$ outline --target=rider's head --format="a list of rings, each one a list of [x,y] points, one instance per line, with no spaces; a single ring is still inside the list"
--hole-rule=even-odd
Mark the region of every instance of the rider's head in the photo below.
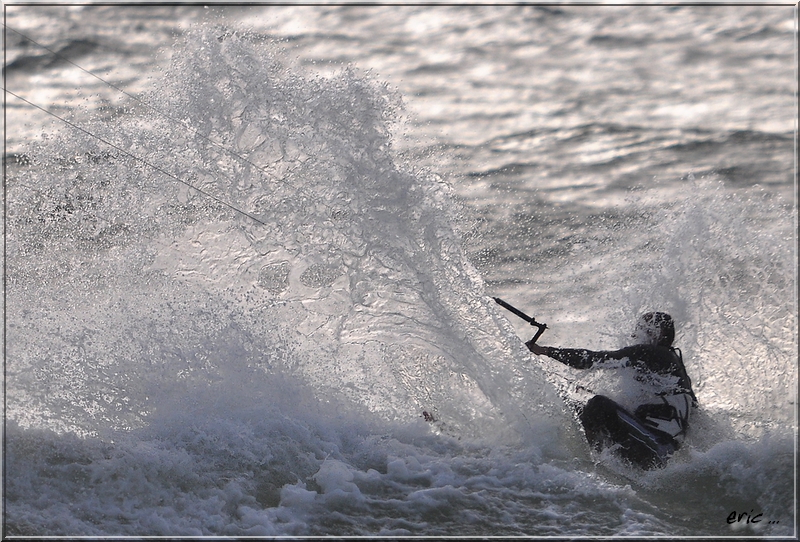
[[[666,346],[671,346],[674,340],[675,333],[674,322],[669,314],[661,312],[651,312],[642,315],[638,321],[633,335],[638,344],[648,344]]]

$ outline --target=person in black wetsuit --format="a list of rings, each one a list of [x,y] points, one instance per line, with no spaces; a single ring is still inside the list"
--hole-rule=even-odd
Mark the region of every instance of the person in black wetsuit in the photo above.
[[[698,406],[679,349],[672,347],[675,333],[673,320],[668,314],[660,312],[646,313],[639,319],[634,336],[638,343],[615,351],[597,351],[539,346],[532,340],[525,344],[535,355],[545,355],[575,368],[584,369],[613,360],[622,361],[625,366],[632,366],[643,380],[647,375],[667,376],[670,384],[655,395],[656,402],[639,405],[632,414],[613,400],[603,395],[595,395],[585,405],[579,415],[588,440],[597,451],[610,444],[620,444],[619,452],[622,457],[645,468],[661,467],[680,446],[688,427],[690,406]]]

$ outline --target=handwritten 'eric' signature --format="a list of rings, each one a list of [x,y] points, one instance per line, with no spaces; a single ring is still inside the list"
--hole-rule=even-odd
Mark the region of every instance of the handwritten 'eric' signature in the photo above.
[[[756,524],[766,520],[761,512],[754,514],[754,508],[749,513],[745,511],[737,514],[737,512],[733,511],[727,516],[727,524],[743,523],[750,524]],[[776,520],[774,521],[767,521],[768,524],[776,524],[780,522]]]

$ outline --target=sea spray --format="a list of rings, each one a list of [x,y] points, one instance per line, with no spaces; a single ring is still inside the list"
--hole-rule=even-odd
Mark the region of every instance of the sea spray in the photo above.
[[[548,435],[564,415],[558,400],[484,292],[481,278],[465,258],[455,224],[460,218],[448,186],[434,175],[408,166],[392,151],[391,120],[401,104],[394,92],[349,68],[327,79],[290,70],[277,58],[275,47],[248,36],[212,29],[187,34],[161,86],[112,123],[94,122],[83,127],[96,137],[64,127],[59,135],[31,149],[37,164],[26,169],[26,181],[10,181],[9,313],[16,324],[10,334],[11,411],[26,426],[47,417],[51,427],[95,434],[104,429],[141,427],[158,409],[193,408],[202,389],[217,385],[221,394],[235,394],[242,374],[267,387],[274,374],[298,378],[317,398],[337,397],[391,421],[413,420],[429,410],[453,432],[476,437],[494,435],[530,439],[538,427]],[[252,401],[270,400],[256,393]]]
[[[759,186],[730,190],[717,175],[710,174],[702,178],[686,177],[681,196],[666,197],[658,181],[630,192],[624,202],[635,213],[607,224],[608,242],[598,253],[600,260],[624,263],[614,285],[601,294],[608,313],[600,331],[615,336],[619,346],[628,343],[634,316],[652,310],[663,310],[673,315],[677,324],[676,346],[680,347],[701,407],[732,423],[739,438],[758,438],[767,427],[781,432],[788,429],[794,416],[796,369],[793,357],[797,342],[796,302],[792,298],[795,251],[793,247],[791,205],[776,194]]]
[[[539,342],[546,345],[611,350],[631,344],[635,321],[640,314],[656,310],[669,312],[676,321],[675,347],[680,348],[700,404],[702,426],[693,422],[689,443],[704,450],[725,438],[758,439],[766,431],[786,435],[791,433],[796,411],[796,379],[797,311],[796,298],[794,208],[778,192],[759,186],[731,186],[716,173],[675,180],[653,180],[624,189],[616,188],[602,191],[609,202],[598,212],[583,201],[554,209],[535,197],[510,208],[514,221],[509,218],[504,237],[496,235],[481,242],[512,258],[482,265],[491,276],[493,265],[503,269],[501,274],[512,275],[511,267],[536,269],[525,282],[500,285],[504,296],[516,295],[521,306],[537,307],[537,317],[546,320],[550,328]],[[557,371],[598,392],[619,372],[616,368],[575,371],[545,360],[551,371]],[[706,426],[712,419],[727,429]]]

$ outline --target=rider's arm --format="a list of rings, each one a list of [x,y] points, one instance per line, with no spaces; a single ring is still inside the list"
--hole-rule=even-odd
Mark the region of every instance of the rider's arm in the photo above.
[[[616,351],[592,351],[584,349],[562,348],[540,346],[529,341],[526,345],[534,354],[541,355],[545,355],[560,362],[575,368],[582,369],[587,369],[591,367],[595,364],[611,360],[618,360],[628,357],[629,353],[624,349]]]

